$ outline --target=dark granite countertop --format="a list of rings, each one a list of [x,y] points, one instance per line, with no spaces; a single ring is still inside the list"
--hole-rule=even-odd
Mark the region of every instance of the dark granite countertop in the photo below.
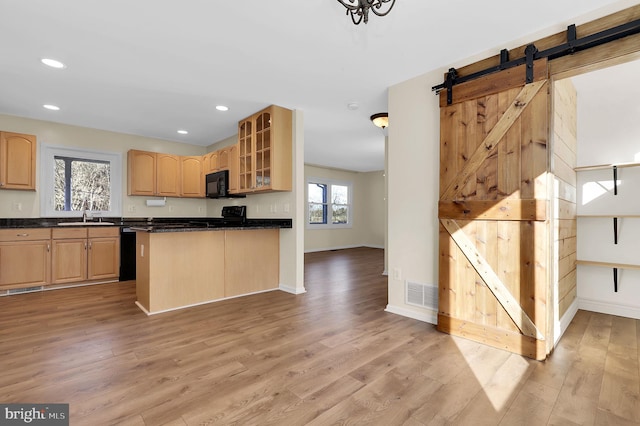
[[[292,219],[271,218],[261,219],[247,219],[241,222],[236,220],[228,220],[221,218],[133,218],[117,218],[103,217],[103,223],[113,223],[113,225],[92,225],[90,220],[86,226],[112,226],[150,232],[179,232],[213,230],[250,229],[292,228]],[[0,229],[29,228],[69,227],[60,223],[79,222],[79,218],[0,218]]]

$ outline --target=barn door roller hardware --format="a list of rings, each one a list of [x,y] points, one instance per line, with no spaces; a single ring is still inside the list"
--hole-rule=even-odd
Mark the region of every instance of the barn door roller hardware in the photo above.
[[[525,48],[525,57],[509,60],[508,50],[504,49],[500,52],[500,64],[462,77],[458,76],[454,67],[448,71],[444,82],[431,88],[438,94],[442,89],[447,89],[447,103],[451,105],[453,86],[468,81],[493,73],[521,65],[527,63],[527,84],[533,81],[533,61],[544,58],[551,60],[591,48],[632,35],[640,33],[640,19],[639,19],[578,39],[575,24],[570,25],[567,29],[566,36],[567,41],[563,44],[540,51],[532,43]]]

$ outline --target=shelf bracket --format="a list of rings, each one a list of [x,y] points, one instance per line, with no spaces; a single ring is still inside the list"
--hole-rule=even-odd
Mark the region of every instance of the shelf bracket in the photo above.
[[[613,172],[614,190],[614,195],[617,195],[617,173],[618,169],[616,165],[613,165]]]
[[[618,268],[615,268],[614,266],[613,271],[614,290],[614,292],[618,292]]]
[[[613,217],[613,222],[614,240],[614,244],[618,244],[618,219],[617,217]]]

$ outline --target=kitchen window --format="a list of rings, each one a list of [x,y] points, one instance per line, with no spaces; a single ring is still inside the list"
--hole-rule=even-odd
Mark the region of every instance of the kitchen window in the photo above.
[[[121,153],[116,153],[43,145],[41,161],[42,166],[41,197],[41,212],[43,217],[81,217],[85,211],[94,216],[102,216],[115,217],[121,216],[121,200],[122,196],[121,181]]]
[[[325,179],[309,178],[307,182],[307,228],[311,229],[334,228],[350,228],[352,224],[352,186],[351,182],[342,182]]]

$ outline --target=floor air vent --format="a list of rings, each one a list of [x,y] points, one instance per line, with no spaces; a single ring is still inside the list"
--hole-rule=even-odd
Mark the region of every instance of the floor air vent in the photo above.
[[[31,292],[38,291],[42,290],[43,286],[38,286],[36,287],[23,288],[15,289],[11,289],[7,291],[7,294],[14,294]]]
[[[429,308],[429,309],[438,310],[438,286],[417,283],[406,281],[405,285],[406,289],[406,303],[412,305]]]

